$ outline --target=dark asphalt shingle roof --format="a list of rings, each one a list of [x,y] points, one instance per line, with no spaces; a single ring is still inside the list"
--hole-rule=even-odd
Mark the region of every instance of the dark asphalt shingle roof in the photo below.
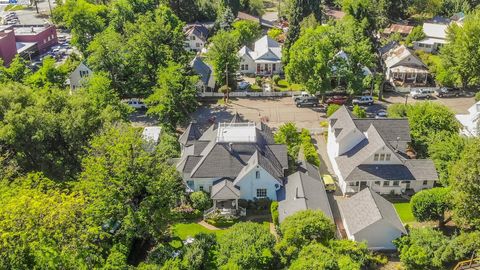
[[[240,190],[236,187],[234,185],[231,180],[225,179],[220,180],[222,181],[218,181],[212,186],[211,195],[211,199],[220,200],[239,199],[240,197]]]
[[[288,176],[284,186],[285,192],[285,196],[284,200],[280,201],[278,210],[279,214],[279,221],[281,222],[288,216],[300,211],[309,209],[316,210],[320,210],[328,217],[333,220],[333,216],[323,182],[321,179],[317,179],[302,172],[297,172]]]
[[[187,34],[185,35],[194,35],[201,39],[201,40],[206,41],[209,33],[209,30],[203,25],[199,24],[189,25],[185,33]]]
[[[381,220],[384,220],[400,231],[405,234],[407,233],[395,209],[391,203],[369,188],[367,188],[347,199],[339,200],[338,204],[343,220],[351,234],[356,234],[369,226]]]
[[[191,122],[185,131],[179,138],[178,140],[182,145],[187,146],[193,144],[193,141],[198,140],[201,136],[202,134],[199,129],[197,124],[193,122]]]
[[[353,121],[358,129],[365,133],[372,124],[382,137],[391,144],[397,141],[398,137],[398,141],[409,142],[411,141],[410,133],[410,129],[408,119],[354,119]]]
[[[193,60],[191,64],[192,69],[200,76],[200,80],[206,85],[208,85],[209,80],[213,73],[213,71],[200,57],[196,56]]]

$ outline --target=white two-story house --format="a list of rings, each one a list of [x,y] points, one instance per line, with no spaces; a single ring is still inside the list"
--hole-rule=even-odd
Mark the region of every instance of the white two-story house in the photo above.
[[[240,60],[239,72],[247,74],[266,75],[278,74],[283,72],[283,68],[281,58],[282,58],[281,45],[277,42],[266,35],[261,38],[255,42],[253,50],[245,46],[240,49],[238,53]]]
[[[93,73],[93,71],[89,68],[88,68],[82,61],[69,76],[68,83],[70,86],[71,90],[74,90],[83,86],[83,85],[86,81]]]
[[[200,24],[194,24],[186,27],[185,33],[186,37],[185,43],[185,47],[187,50],[199,52],[204,48],[208,37],[209,31],[204,25]]]
[[[456,116],[457,120],[461,123],[463,127],[461,131],[461,134],[468,137],[478,137],[480,134],[480,102],[478,102],[471,106],[468,110],[468,114],[457,114]]]
[[[181,157],[177,165],[177,170],[181,173],[188,190],[193,191],[204,191],[209,193],[216,207],[224,209],[238,208],[238,200],[251,200],[267,198],[271,200],[277,200],[277,192],[283,185],[283,178],[288,165],[286,146],[274,143],[272,131],[263,123],[257,124],[250,122],[241,122],[237,114],[231,122],[214,124],[202,134],[195,123],[191,123],[185,132],[179,139],[182,149]]]
[[[432,161],[428,159],[415,159],[409,147],[411,141],[409,124],[407,119],[356,119],[344,105],[329,118],[327,148],[329,159],[338,178],[339,185],[343,193],[355,193],[368,187],[377,192],[382,194],[410,192],[415,192],[425,189],[432,188],[438,177],[435,167]]]

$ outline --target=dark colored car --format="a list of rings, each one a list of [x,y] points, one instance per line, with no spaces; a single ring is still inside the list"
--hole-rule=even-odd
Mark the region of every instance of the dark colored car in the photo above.
[[[436,95],[441,98],[446,97],[458,97],[462,95],[464,95],[463,94],[459,88],[452,88],[442,87],[437,90],[436,91]]]
[[[332,104],[343,105],[347,103],[348,99],[348,97],[340,96],[334,96],[327,99],[326,102],[328,105]]]
[[[304,98],[297,101],[296,106],[299,107],[315,107],[319,106],[319,102],[318,98],[314,97],[307,97],[309,98]]]

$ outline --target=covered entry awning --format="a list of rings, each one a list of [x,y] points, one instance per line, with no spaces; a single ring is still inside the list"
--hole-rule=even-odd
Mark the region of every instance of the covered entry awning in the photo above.
[[[391,72],[396,73],[406,73],[423,74],[429,74],[429,71],[425,69],[420,67],[404,66],[399,66],[391,68]]]
[[[224,179],[219,181],[212,186],[211,193],[211,198],[214,200],[238,200],[240,197],[240,190],[236,187],[234,186],[233,182],[227,179]]]

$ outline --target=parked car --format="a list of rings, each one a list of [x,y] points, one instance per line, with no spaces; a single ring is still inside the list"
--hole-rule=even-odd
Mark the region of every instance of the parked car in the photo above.
[[[415,89],[417,90],[412,90],[410,93],[413,99],[417,99],[421,98],[430,99],[432,94],[434,93],[434,91],[429,89]]]
[[[361,96],[361,97],[353,99],[352,104],[355,105],[367,105],[369,106],[373,105],[374,101],[373,97],[371,96]]]
[[[318,98],[314,97],[306,97],[297,101],[296,104],[297,107],[315,107],[319,106],[319,102]]]
[[[375,115],[375,118],[386,118],[387,116],[387,111],[382,109],[383,110],[379,110]]]
[[[348,102],[348,97],[342,96],[334,96],[327,99],[326,102],[328,105],[332,104],[343,105]]]
[[[463,94],[459,88],[452,88],[442,87],[436,90],[436,95],[441,98],[446,97],[458,97],[462,95],[464,95]]]
[[[237,88],[240,90],[248,90],[250,87],[250,83],[246,81],[241,81],[237,84]]]
[[[305,91],[303,91],[298,95],[294,95],[292,98],[294,102],[300,101],[299,100],[304,98],[313,97],[311,94]]]
[[[147,108],[146,104],[142,101],[137,99],[130,99],[124,102],[131,107],[135,109],[147,109]]]
[[[335,182],[332,176],[327,174],[323,175],[322,174],[323,183],[324,181],[325,190],[328,192],[334,192],[336,191],[336,187]]]

